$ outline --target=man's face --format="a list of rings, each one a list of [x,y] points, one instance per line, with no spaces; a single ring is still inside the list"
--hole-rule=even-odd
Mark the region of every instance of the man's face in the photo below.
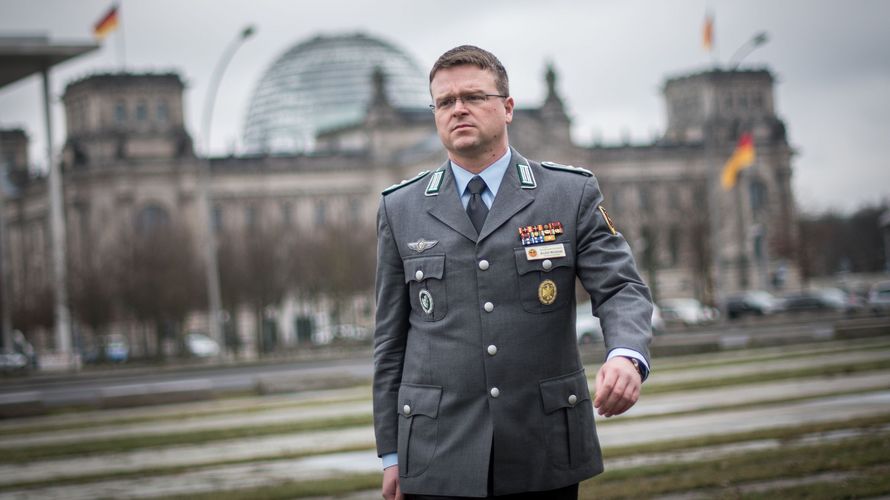
[[[514,103],[512,98],[489,97],[484,101],[468,104],[459,99],[450,107],[435,110],[435,122],[440,140],[451,155],[460,158],[484,158],[492,153],[502,153],[507,145],[507,126],[512,120]],[[434,103],[439,103],[444,99],[485,94],[495,95],[499,93],[495,84],[495,76],[493,72],[470,65],[463,65],[439,70],[435,75],[430,85],[431,95]]]

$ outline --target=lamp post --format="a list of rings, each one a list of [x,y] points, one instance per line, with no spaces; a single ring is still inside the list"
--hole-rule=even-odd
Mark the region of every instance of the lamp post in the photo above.
[[[737,49],[736,51],[730,59],[728,65],[731,70],[736,70],[744,58],[746,57],[757,48],[763,45],[769,41],[769,38],[767,32],[760,32],[753,37]]]
[[[244,41],[255,33],[255,27],[247,26],[227,46],[216,66],[210,80],[203,110],[202,128],[204,141],[202,150],[205,158],[201,162],[197,188],[198,190],[199,202],[205,218],[205,239],[204,243],[207,289],[209,306],[209,334],[223,349],[219,350],[221,355],[225,352],[225,341],[221,325],[221,298],[216,236],[214,228],[212,205],[210,199],[211,162],[210,155],[211,131],[213,108],[219,84],[225,70],[238,48],[242,45]]]

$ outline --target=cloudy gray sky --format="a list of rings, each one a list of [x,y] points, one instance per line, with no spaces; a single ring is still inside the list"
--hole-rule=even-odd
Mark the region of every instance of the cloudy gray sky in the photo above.
[[[708,68],[715,58],[700,47],[704,13],[709,6],[715,14],[716,60],[725,63],[738,47],[760,30],[769,32],[770,42],[747,57],[744,65],[769,67],[777,76],[777,108],[788,127],[790,141],[797,150],[793,183],[798,203],[804,211],[848,210],[890,198],[890,53],[890,2],[881,0],[754,0],[744,1],[718,0],[486,1],[346,0],[306,1],[264,0],[122,0],[122,29],[108,38],[100,50],[57,67],[52,76],[57,147],[64,140],[63,117],[59,99],[67,82],[94,72],[120,69],[118,37],[123,30],[127,69],[138,71],[178,71],[187,83],[187,126],[201,145],[204,141],[197,129],[210,74],[225,45],[247,24],[254,24],[259,32],[238,51],[221,83],[210,148],[215,155],[237,150],[251,92],[268,66],[290,46],[318,33],[364,32],[385,39],[412,55],[425,71],[443,51],[462,43],[476,44],[497,53],[511,74],[511,90],[519,104],[536,105],[544,96],[543,72],[547,61],[554,62],[560,77],[558,86],[573,116],[575,139],[584,144],[597,135],[609,143],[629,134],[634,142],[645,142],[665,129],[665,113],[659,89],[666,77]],[[0,34],[46,33],[56,41],[92,39],[92,26],[111,5],[111,0],[0,0]],[[44,164],[39,80],[34,77],[0,89],[0,127],[23,126],[32,138],[34,164]]]

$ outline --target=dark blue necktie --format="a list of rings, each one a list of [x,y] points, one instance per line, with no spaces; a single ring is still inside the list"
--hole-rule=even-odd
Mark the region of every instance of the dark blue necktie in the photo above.
[[[466,189],[470,192],[471,196],[466,208],[467,213],[477,232],[480,233],[489,210],[483,200],[481,195],[487,186],[484,180],[479,176],[474,176],[469,182]]]

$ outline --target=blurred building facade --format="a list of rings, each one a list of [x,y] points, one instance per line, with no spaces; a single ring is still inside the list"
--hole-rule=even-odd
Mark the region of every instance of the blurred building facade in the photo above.
[[[308,235],[339,226],[372,233],[381,189],[424,170],[435,169],[445,158],[430,111],[415,98],[398,101],[391,89],[421,83],[426,92],[425,78],[405,54],[365,34],[307,41],[288,51],[261,80],[251,105],[245,131],[245,143],[254,145],[247,155],[211,158],[212,220],[208,221],[199,206],[197,188],[203,160],[195,154],[183,117],[183,84],[178,74],[123,73],[93,75],[68,84],[64,96],[67,130],[63,159],[69,266],[103,272],[109,255],[125,240],[134,241],[158,227],[174,226],[192,237],[175,239],[198,256],[204,228],[250,240],[262,226],[283,237]],[[571,118],[552,66],[545,72],[547,94],[538,106],[519,105],[509,129],[511,144],[530,158],[582,166],[596,173],[605,194],[605,204],[633,249],[642,272],[658,298],[693,297],[712,303],[732,290],[769,289],[793,281],[794,201],[790,183],[793,152],[774,104],[774,80],[769,70],[711,70],[667,79],[663,87],[668,123],[664,135],[646,144],[580,145],[571,141]],[[45,181],[18,175],[15,194],[6,200],[9,256],[13,296],[39,302],[49,267]],[[324,300],[321,309],[308,310],[300,297],[286,291],[259,315],[240,306],[230,307],[232,335],[248,350],[258,350],[257,332],[265,319],[273,324],[274,344],[292,346],[309,339],[303,330],[308,317],[338,307]],[[307,100],[343,78],[363,89],[364,100],[348,103],[362,114],[331,113],[323,123],[297,127]],[[719,189],[719,173],[743,132],[753,133],[758,158],[731,192]],[[1,156],[16,171],[27,167],[24,133],[3,131]],[[350,297],[355,312],[349,322],[370,325],[372,296],[369,288],[362,297]],[[287,79],[279,70],[291,60],[349,66],[326,75],[292,66]],[[190,314],[185,321],[201,329],[201,315]],[[343,95],[356,94],[355,89],[341,88]],[[312,317],[317,327],[329,320]],[[374,247],[361,249],[373,258]],[[326,102],[337,102],[336,92]]]

